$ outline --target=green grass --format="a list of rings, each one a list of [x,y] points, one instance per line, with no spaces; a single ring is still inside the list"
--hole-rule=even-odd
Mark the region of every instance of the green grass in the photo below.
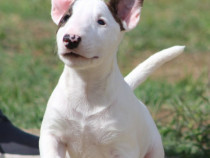
[[[149,51],[155,51],[175,45],[187,45],[185,52],[192,53],[200,53],[209,52],[210,48],[209,42],[210,36],[210,9],[207,8],[210,4],[209,0],[204,0],[201,2],[197,0],[151,0],[149,1],[145,1],[142,11],[140,23],[136,29],[128,33],[125,37],[120,50],[121,54],[120,59],[120,63],[123,66],[128,67],[131,62],[125,62],[131,58],[131,60],[139,55],[140,52]]]
[[[63,64],[58,59],[56,54],[55,37],[56,27],[51,20],[50,13],[50,0],[20,0],[16,3],[12,0],[0,1],[0,108],[12,121],[17,126],[28,129],[35,128],[39,129],[46,106],[47,101],[58,80],[63,68]],[[187,75],[183,78],[179,80],[169,81],[163,77],[158,79],[153,78],[148,80],[135,91],[136,95],[147,105],[154,117],[162,136],[165,149],[168,157],[191,158],[204,158],[209,157],[210,153],[208,153],[210,138],[209,116],[210,94],[209,80],[208,76],[209,70],[205,68],[207,63],[201,63],[203,66],[203,74],[197,77]],[[152,0],[145,1],[142,13],[141,23],[136,29],[126,34],[119,51],[119,64],[122,70],[123,74],[127,74],[136,61],[142,54],[154,52],[176,44],[186,45],[188,54],[193,53],[197,53],[202,56],[209,54],[210,46],[210,13],[208,0],[199,1],[193,0],[170,0]],[[179,67],[180,71],[185,69]]]
[[[210,130],[209,120],[210,104],[209,90],[206,85],[204,80],[207,76],[207,74],[203,74],[201,77],[196,80],[189,76],[184,79],[172,84],[170,84],[163,80],[159,81],[155,81],[149,80],[136,90],[136,95],[143,100],[149,107],[153,114],[156,119],[157,124],[159,129],[162,136],[165,149],[168,156],[174,156],[186,158],[193,158],[202,157],[204,158],[209,156],[210,136],[209,134]],[[160,112],[167,111],[164,113]]]

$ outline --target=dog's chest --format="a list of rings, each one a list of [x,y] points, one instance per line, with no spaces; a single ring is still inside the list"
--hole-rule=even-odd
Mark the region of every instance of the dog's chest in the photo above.
[[[93,115],[86,115],[83,113],[78,112],[72,109],[71,116],[65,118],[58,126],[62,126],[64,127],[59,127],[62,129],[61,134],[60,132],[58,136],[62,139],[60,140],[66,144],[69,151],[72,155],[75,155],[72,157],[82,157],[86,158],[90,157],[92,158],[96,157],[101,156],[101,152],[104,153],[108,153],[106,154],[113,152],[110,144],[115,144],[120,138],[122,134],[120,131],[122,130],[120,125],[119,122],[120,122],[117,118],[112,116],[107,109]],[[108,158],[111,155],[107,155]],[[106,147],[109,146],[109,148]]]

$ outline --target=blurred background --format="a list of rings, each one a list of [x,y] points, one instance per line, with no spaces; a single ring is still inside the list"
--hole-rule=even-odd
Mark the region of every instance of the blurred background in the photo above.
[[[130,72],[134,67],[154,53],[168,47],[175,45],[186,45],[185,53],[174,60],[164,65],[157,71],[143,84],[135,91],[136,95],[140,99],[147,105],[150,110],[162,136],[167,157],[176,158],[205,158],[210,157],[210,49],[210,0],[145,0],[142,12],[141,21],[136,29],[126,34],[124,39],[119,49],[118,59],[121,70],[124,75]],[[17,126],[32,133],[39,134],[39,130],[48,99],[58,80],[63,68],[63,64],[58,58],[56,54],[56,45],[55,40],[56,28],[55,24],[51,21],[50,12],[50,0],[0,0],[0,108],[12,121]]]

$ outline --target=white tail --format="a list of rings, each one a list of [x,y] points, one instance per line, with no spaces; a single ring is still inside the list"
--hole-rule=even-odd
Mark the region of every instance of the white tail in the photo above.
[[[140,64],[132,71],[125,77],[125,80],[132,90],[133,90],[139,86],[143,81],[145,81],[148,76],[158,68],[165,63],[171,60],[176,57],[182,53],[185,47],[186,46],[174,46],[167,49],[165,49],[153,55],[147,59],[147,60]]]

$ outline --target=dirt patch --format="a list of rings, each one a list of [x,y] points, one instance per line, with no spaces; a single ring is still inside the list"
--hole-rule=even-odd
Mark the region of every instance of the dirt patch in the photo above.
[[[38,129],[23,129],[25,132],[38,136],[40,135],[40,130]]]
[[[186,53],[181,55],[175,59],[165,64],[160,68],[153,73],[151,77],[153,79],[163,79],[163,78],[170,82],[172,82],[180,80],[186,77],[187,76],[192,75],[193,78],[197,78],[203,74],[207,74],[206,82],[210,83],[210,53],[195,53],[189,54],[191,53]],[[140,63],[140,61],[144,61],[146,59],[151,55],[153,55],[150,53],[143,53],[142,55],[137,58],[134,62],[133,67],[134,67]]]

